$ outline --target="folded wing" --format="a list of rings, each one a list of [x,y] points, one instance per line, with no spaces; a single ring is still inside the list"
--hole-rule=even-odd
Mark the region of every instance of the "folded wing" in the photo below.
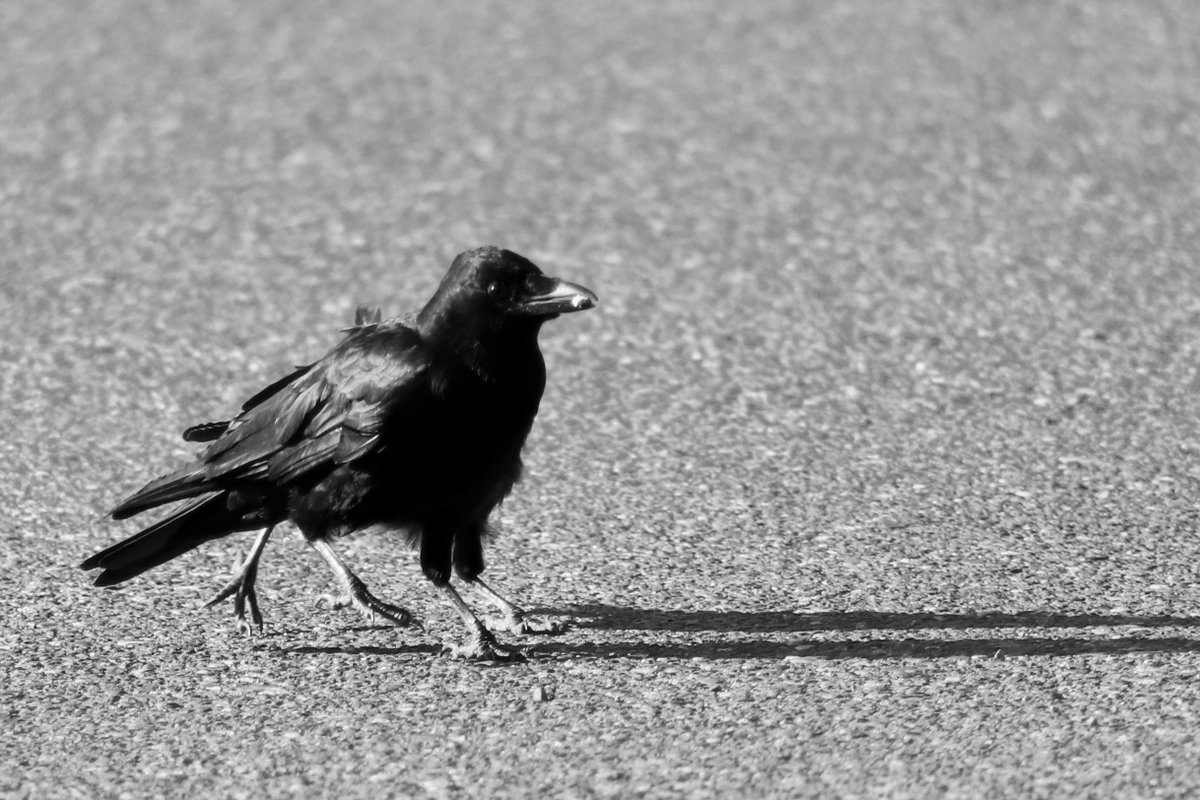
[[[189,429],[184,436],[194,441],[212,441],[195,463],[152,482],[113,509],[112,516],[121,519],[159,505],[216,490],[254,483],[282,487],[312,473],[363,458],[375,451],[387,414],[404,413],[404,407],[428,391],[428,356],[416,333],[402,324],[376,324],[357,329],[318,363],[300,368],[252,397],[237,417],[227,423],[209,423]]]

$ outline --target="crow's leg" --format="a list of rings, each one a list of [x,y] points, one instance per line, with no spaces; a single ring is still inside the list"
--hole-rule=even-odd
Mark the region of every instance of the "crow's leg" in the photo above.
[[[263,626],[263,619],[259,609],[255,587],[259,560],[275,526],[269,526],[260,532],[245,560],[238,566],[229,582],[215,595],[204,604],[206,608],[211,607],[231,596],[235,598],[234,609],[237,629],[247,635],[252,634],[255,625],[261,633]],[[251,622],[246,621],[246,607],[249,607]]]
[[[524,654],[518,649],[505,647],[499,644],[494,636],[472,611],[456,590],[448,582],[440,587],[446,594],[470,632],[465,644],[444,646],[441,654],[474,661],[517,662],[526,660]]]
[[[494,605],[500,610],[502,616],[497,618],[487,618],[487,624],[492,630],[505,631],[518,635],[539,634],[561,634],[569,628],[569,621],[549,621],[530,617],[525,611],[497,592],[476,575],[470,582]]]
[[[452,559],[454,571],[460,579],[473,586],[501,611],[501,617],[486,619],[488,627],[497,631],[508,631],[515,634],[555,634],[564,632],[567,628],[566,623],[540,620],[529,617],[525,611],[493,589],[479,577],[485,567],[482,546],[484,530],[482,524],[458,530],[453,538]],[[431,555],[430,562],[438,560],[433,556],[451,555],[445,552],[446,541],[429,540],[428,536],[422,540],[423,567],[426,555]],[[437,584],[444,582],[427,570],[426,574]],[[440,553],[427,551],[440,542],[442,549]]]
[[[327,601],[334,610],[352,605],[361,612],[368,621],[374,623],[377,616],[383,618],[400,627],[407,627],[415,623],[410,613],[403,608],[380,600],[370,593],[361,579],[356,576],[327,541],[319,538],[310,539],[306,537],[306,541],[325,561],[333,571],[344,592],[341,596],[323,595],[317,601]]]

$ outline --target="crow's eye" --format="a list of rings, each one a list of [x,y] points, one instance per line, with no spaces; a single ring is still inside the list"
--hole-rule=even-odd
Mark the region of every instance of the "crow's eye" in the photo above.
[[[487,287],[486,291],[489,296],[494,298],[499,296],[501,293],[501,288],[498,282],[491,282]]]

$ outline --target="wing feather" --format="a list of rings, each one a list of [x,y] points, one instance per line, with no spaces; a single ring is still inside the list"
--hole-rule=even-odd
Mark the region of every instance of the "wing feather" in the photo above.
[[[316,469],[348,463],[368,455],[378,447],[383,424],[389,412],[403,414],[405,403],[426,384],[429,358],[415,332],[395,321],[358,329],[318,363],[297,370],[285,381],[276,382],[272,393],[261,392],[202,455],[205,477],[212,482],[224,478],[264,480],[278,485],[288,483]]]
[[[266,475],[269,481],[276,484],[287,484],[316,467],[332,463],[340,441],[340,430],[331,430],[323,436],[305,439],[296,445],[282,450],[269,458]]]
[[[339,464],[350,463],[373,451],[377,444],[380,437],[378,433],[370,434],[348,427],[342,427],[338,445],[334,455],[334,463]]]

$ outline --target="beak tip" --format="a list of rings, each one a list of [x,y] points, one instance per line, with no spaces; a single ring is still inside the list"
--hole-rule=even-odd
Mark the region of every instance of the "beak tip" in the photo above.
[[[551,285],[544,291],[531,297],[526,298],[519,307],[519,313],[541,316],[569,313],[590,309],[597,305],[599,299],[592,291],[579,285],[560,280],[550,279]]]

